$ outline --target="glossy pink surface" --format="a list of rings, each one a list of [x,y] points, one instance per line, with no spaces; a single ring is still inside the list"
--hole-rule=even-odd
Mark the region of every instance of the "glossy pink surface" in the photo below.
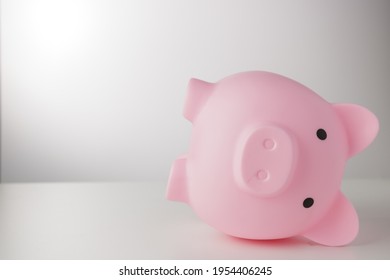
[[[358,233],[358,217],[352,205],[340,191],[346,160],[366,148],[375,138],[379,127],[377,118],[369,111],[363,107],[351,104],[331,104],[306,87],[288,78],[270,72],[252,71],[230,76],[214,84],[195,79],[190,80],[183,115],[194,124],[188,153],[178,158],[173,164],[168,184],[167,195],[169,199],[188,203],[201,219],[222,232],[237,237],[252,239],[275,239],[301,235],[324,245],[339,246],[351,242]]]

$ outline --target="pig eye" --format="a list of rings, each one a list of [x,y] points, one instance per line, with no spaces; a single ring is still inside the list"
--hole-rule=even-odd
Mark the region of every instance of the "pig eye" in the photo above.
[[[321,128],[322,129],[318,129],[316,133],[317,137],[321,140],[325,140],[327,138],[327,134],[325,130]]]
[[[312,207],[314,203],[314,199],[310,197],[306,198],[303,202],[303,204],[304,208],[308,208]]]

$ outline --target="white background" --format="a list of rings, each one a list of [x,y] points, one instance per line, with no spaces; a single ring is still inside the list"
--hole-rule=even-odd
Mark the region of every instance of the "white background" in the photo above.
[[[3,182],[58,181],[166,180],[173,160],[187,149],[191,126],[181,115],[187,82],[192,76],[213,82],[233,73],[250,70],[267,70],[290,77],[306,85],[331,102],[349,102],[364,105],[377,115],[381,124],[381,131],[373,145],[350,161],[345,177],[389,177],[390,155],[389,107],[390,103],[390,1],[370,0],[319,1],[305,0],[294,1],[204,0],[142,0],[137,1],[105,0],[29,0],[1,0],[1,178]]]
[[[291,260],[252,261],[244,260],[144,260],[131,261],[117,260],[102,261],[98,260],[76,261],[71,260],[51,261],[38,261],[25,260],[21,261],[3,261],[0,273],[1,276],[8,280],[33,279],[37,278],[41,280],[50,280],[54,278],[60,280],[74,279],[77,280],[92,279],[96,280],[117,279],[162,279],[167,278],[188,279],[202,279],[219,278],[240,279],[244,278],[253,279],[261,277],[265,279],[281,280],[293,278],[303,280],[309,280],[313,279],[313,274],[317,280],[323,280],[330,279],[336,275],[342,279],[388,279],[390,274],[387,268],[389,261],[336,261],[328,260],[316,261],[301,260],[297,261]],[[129,269],[150,269],[167,269],[172,270],[176,267],[180,273],[184,273],[184,269],[202,269],[203,273],[201,277],[200,274],[191,276],[180,275],[176,276],[147,275],[139,275],[126,275],[120,276],[120,270],[125,268]],[[271,276],[263,275],[248,275],[232,274],[225,276],[226,274],[218,275],[214,276],[214,267],[223,267],[245,267],[260,267],[270,267],[272,272]]]
[[[164,200],[165,182],[94,182],[0,183],[0,279],[2,270],[1,260],[74,260],[78,259],[91,260],[175,260],[179,259],[194,260],[198,259],[207,260],[276,260],[280,259],[297,260],[345,260],[349,259],[370,260],[390,260],[390,187],[390,180],[376,179],[345,179],[343,183],[342,191],[355,208],[359,216],[360,229],[357,238],[346,246],[332,247],[321,245],[300,236],[273,240],[254,240],[238,238],[226,235],[204,222],[187,204]],[[295,217],[286,216],[287,220]],[[278,213],[270,212],[270,216]],[[360,269],[360,264],[355,268]]]

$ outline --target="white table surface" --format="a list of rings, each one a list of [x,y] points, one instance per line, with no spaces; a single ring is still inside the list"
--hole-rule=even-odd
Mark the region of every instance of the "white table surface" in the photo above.
[[[0,184],[0,259],[390,259],[390,180],[344,180],[343,190],[355,206],[360,218],[360,233],[352,244],[342,247],[327,247],[319,245],[302,238],[294,238],[275,241],[250,241],[227,236],[213,229],[196,217],[188,205],[182,203],[167,201],[165,197],[165,182],[81,183],[44,183]]]

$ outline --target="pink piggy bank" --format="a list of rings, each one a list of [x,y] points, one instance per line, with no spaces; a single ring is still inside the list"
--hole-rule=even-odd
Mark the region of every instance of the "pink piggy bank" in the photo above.
[[[361,106],[350,104],[331,104],[306,87],[288,78],[270,72],[252,71],[230,76],[214,84],[195,79],[190,80],[184,111],[184,116],[194,124],[188,153],[178,158],[173,164],[168,183],[167,198],[188,203],[199,217],[213,227],[229,235],[250,239],[277,239],[295,236],[303,236],[318,243],[330,246],[346,245],[357,236],[359,225],[358,218],[354,208],[340,190],[344,169],[348,159],[368,146],[375,138],[379,128],[378,121],[374,114]]]

